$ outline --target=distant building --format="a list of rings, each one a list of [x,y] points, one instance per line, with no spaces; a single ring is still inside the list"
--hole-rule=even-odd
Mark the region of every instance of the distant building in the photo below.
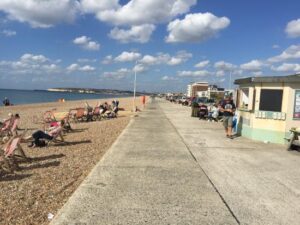
[[[208,90],[202,91],[201,91],[197,93],[198,97],[205,97],[210,99],[214,98],[215,99],[222,99],[224,98],[225,90],[224,88],[220,88],[216,85],[209,85],[207,89]]]
[[[188,85],[187,96],[190,97],[201,97],[197,95],[199,94],[198,93],[203,91],[207,91],[208,90],[208,86],[209,86],[207,82],[198,82]]]
[[[298,75],[264,77],[252,77],[235,80],[235,84],[240,86],[239,87],[236,94],[236,98],[238,121],[238,131],[241,135],[256,140],[285,144],[285,137],[288,137],[289,131],[292,127],[300,127],[300,74]]]
[[[192,97],[192,84],[189,84],[187,87],[187,97]]]

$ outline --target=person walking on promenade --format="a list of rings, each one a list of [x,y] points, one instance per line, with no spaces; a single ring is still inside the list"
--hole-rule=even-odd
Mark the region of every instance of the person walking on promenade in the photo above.
[[[233,139],[232,132],[233,121],[233,117],[235,112],[236,107],[230,95],[227,95],[223,101],[221,102],[220,109],[221,107],[220,111],[223,112],[223,123],[225,130],[227,138]]]

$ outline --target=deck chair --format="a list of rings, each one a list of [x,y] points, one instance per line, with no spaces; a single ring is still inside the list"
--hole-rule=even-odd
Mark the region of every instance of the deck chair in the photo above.
[[[4,154],[4,150],[2,149],[0,149],[0,172],[3,172],[1,171],[11,173],[14,171],[14,167],[13,165],[8,158],[6,158]]]
[[[17,134],[17,130],[18,124],[20,119],[12,118],[5,120],[4,122],[0,132],[0,136],[2,137],[7,136],[13,136],[16,132]]]
[[[63,128],[59,126],[48,132],[49,135],[53,137],[53,139],[49,141],[48,142],[47,144],[48,146],[52,144],[50,143],[64,143],[65,141],[63,135]],[[59,138],[61,139],[58,139]]]
[[[71,118],[72,118],[74,122],[80,122],[85,120],[86,119],[86,115],[85,110],[84,108],[77,108],[75,109],[71,109],[69,113]]]
[[[98,106],[94,108],[93,113],[93,119],[94,121],[98,120],[102,120],[101,119],[100,107]]]

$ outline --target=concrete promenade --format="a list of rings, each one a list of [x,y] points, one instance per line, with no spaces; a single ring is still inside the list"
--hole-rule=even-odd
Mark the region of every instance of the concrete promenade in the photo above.
[[[132,120],[130,124],[111,148],[52,221],[51,225],[64,224],[130,224],[240,224],[300,224],[300,154],[296,152],[288,152],[278,145],[266,144],[255,142],[242,138],[231,140],[225,138],[221,124],[204,122],[190,117],[190,109],[163,101],[155,101],[149,105],[145,111]]]

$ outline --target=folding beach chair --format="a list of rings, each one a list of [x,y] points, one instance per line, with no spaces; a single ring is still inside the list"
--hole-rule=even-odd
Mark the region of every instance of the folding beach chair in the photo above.
[[[71,109],[69,113],[70,117],[72,118],[74,122],[78,122],[86,120],[86,116],[85,109],[83,108],[77,108],[75,109]]]
[[[52,143],[64,143],[65,141],[63,135],[63,128],[60,126],[57,127],[48,132],[49,135],[53,137],[53,139],[49,141],[48,141],[47,145],[49,146]],[[59,138],[61,139],[58,139]]]
[[[93,111],[93,119],[94,121],[98,120],[102,120],[101,119],[100,107],[95,107]]]
[[[4,154],[4,150],[2,149],[0,149],[0,172],[3,172],[1,171],[11,173],[14,171],[14,167],[13,165],[8,158],[6,158]]]

